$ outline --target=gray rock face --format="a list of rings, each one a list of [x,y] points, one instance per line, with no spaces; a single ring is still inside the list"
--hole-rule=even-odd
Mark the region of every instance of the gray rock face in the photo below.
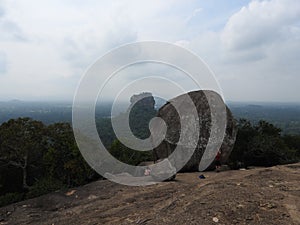
[[[160,162],[159,166],[153,166],[151,172],[151,176],[155,179],[153,180],[157,180],[161,181],[162,180],[167,181],[174,180],[176,176],[176,168],[172,166],[168,159],[165,159]]]
[[[147,92],[143,92],[143,93],[135,95],[132,96],[130,100],[131,106],[133,105],[137,105],[135,107],[145,108],[150,108],[154,109],[155,101],[151,93]],[[131,108],[130,106],[129,108]]]
[[[225,134],[223,141],[220,146],[221,154],[221,163],[224,164],[230,155],[235,141],[237,130],[236,124],[231,112],[221,99],[221,98],[216,92],[205,90],[196,91],[190,92],[184,95],[181,95],[171,100],[159,109],[157,116],[158,117],[162,118],[167,126],[167,131],[164,139],[153,151],[155,160],[167,158],[175,149],[179,144],[181,129],[188,129],[180,124],[180,118],[178,113],[175,108],[171,103],[176,101],[183,109],[185,106],[185,101],[182,100],[185,95],[189,95],[194,104],[198,114],[198,118],[199,138],[194,152],[192,156],[182,169],[179,171],[184,172],[198,171],[200,162],[208,144],[211,133],[213,133],[212,126],[212,120],[211,113],[213,113],[208,103],[215,102],[215,106],[221,103],[222,107],[226,107],[226,118],[227,120]],[[154,134],[162,135],[158,125],[158,127],[153,129],[153,143],[157,137]],[[181,151],[190,151],[188,144],[180,146]],[[213,168],[211,163],[211,165],[205,169]],[[208,101],[208,95],[211,100],[213,101]]]

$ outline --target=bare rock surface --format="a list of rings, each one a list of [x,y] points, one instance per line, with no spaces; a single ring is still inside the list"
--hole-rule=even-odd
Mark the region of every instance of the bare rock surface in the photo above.
[[[201,90],[197,91],[194,91],[184,94],[172,99],[160,108],[156,117],[162,118],[167,126],[167,131],[164,140],[154,150],[154,154],[155,160],[167,158],[180,144],[179,142],[180,138],[180,133],[183,129],[183,134],[186,133],[185,129],[190,130],[193,124],[182,125],[180,121],[181,117],[178,113],[178,110],[187,110],[191,107],[188,103],[186,95],[188,95],[193,102],[197,111],[198,120],[199,136],[195,137],[198,141],[196,145],[195,151],[190,159],[180,171],[185,172],[199,171],[199,165],[210,138],[216,136],[213,141],[217,142],[217,136],[219,137],[218,131],[211,132],[212,130],[212,112],[211,107],[215,107],[216,111],[224,107],[225,114],[219,114],[215,111],[215,116],[218,121],[222,119],[225,115],[226,124],[225,136],[220,146],[221,153],[221,163],[224,164],[227,160],[232,150],[235,140],[237,132],[237,128],[232,114],[219,95],[215,92],[207,90]],[[162,130],[159,126],[155,126],[153,132],[153,142],[161,137],[160,130]],[[182,146],[180,146],[184,158],[185,152],[191,151],[188,145],[194,140],[189,140]],[[192,112],[186,116],[189,117],[193,117]],[[177,110],[174,106],[174,102],[177,106]],[[189,121],[189,118],[185,118],[186,121]],[[188,138],[193,135],[188,135]],[[216,130],[220,129],[218,126]],[[212,135],[213,132],[216,135]]]
[[[0,208],[0,224],[32,224],[43,225],[60,224],[64,225],[69,224],[75,225],[90,224],[174,224],[201,224],[205,225],[218,224],[257,224],[296,225],[300,224],[300,163],[266,168],[256,168],[249,170],[224,171],[219,173],[211,172],[178,173],[175,181],[161,183],[145,187],[134,187],[118,185],[107,180],[94,182],[84,186],[64,191],[60,191]],[[199,179],[199,175],[204,175],[205,179]]]

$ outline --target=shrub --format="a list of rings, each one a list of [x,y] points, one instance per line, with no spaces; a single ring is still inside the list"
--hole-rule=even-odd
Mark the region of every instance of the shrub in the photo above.
[[[24,194],[22,193],[7,193],[7,194],[0,196],[0,207],[7,205],[23,200],[24,196]]]
[[[26,194],[26,199],[31,198],[32,198],[45,194],[58,190],[59,190],[67,187],[60,181],[52,178],[42,178],[29,188],[29,190]]]

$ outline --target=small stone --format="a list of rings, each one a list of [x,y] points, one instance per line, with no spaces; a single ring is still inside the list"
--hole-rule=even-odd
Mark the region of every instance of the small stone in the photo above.
[[[70,190],[72,191],[67,191],[69,192],[65,193],[66,196],[70,196],[74,194],[76,191],[77,190]]]
[[[97,198],[97,196],[95,195],[89,195],[88,198],[88,200],[92,200]]]
[[[213,217],[213,221],[216,223],[220,222],[218,221],[220,220],[216,217]]]

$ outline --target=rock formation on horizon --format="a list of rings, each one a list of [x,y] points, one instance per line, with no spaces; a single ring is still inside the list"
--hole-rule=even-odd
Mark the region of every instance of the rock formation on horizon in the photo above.
[[[155,106],[155,102],[154,98],[151,93],[147,92],[144,92],[139,94],[133,95],[130,99],[130,103],[131,103],[128,109],[126,110],[130,111],[129,116],[129,123],[131,130],[136,137],[143,139],[148,138],[150,135],[149,126],[149,122],[157,113],[154,106]]]
[[[141,108],[145,107],[147,108],[154,109],[155,101],[153,95],[152,97],[152,93],[147,92],[143,92],[143,93],[133,95],[130,99],[130,101],[131,105],[130,105],[129,109],[134,106],[137,107]]]

